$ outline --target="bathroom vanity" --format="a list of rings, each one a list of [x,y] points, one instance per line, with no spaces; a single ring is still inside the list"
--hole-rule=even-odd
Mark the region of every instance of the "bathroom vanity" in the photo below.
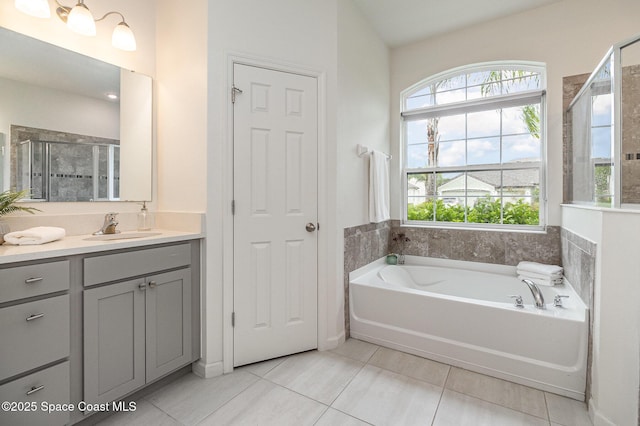
[[[179,369],[189,365],[200,357],[200,234],[163,231],[158,235],[141,238],[103,241],[88,241],[86,237],[67,237],[63,240],[40,246],[0,246],[0,399],[14,405],[0,411],[0,424],[23,425],[61,425],[77,423],[96,411],[114,411],[112,403]]]

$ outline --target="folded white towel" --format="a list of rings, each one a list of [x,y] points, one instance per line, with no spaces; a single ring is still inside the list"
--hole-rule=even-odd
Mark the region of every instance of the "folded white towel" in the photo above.
[[[4,242],[15,245],[38,245],[58,240],[64,237],[67,234],[63,228],[55,227],[35,227],[20,231],[11,232],[3,236],[5,241]]]
[[[517,264],[517,269],[521,271],[526,271],[540,274],[549,275],[558,274],[563,272],[563,268],[561,266],[553,265],[549,265],[533,262],[524,261]]]
[[[548,279],[532,278],[528,276],[518,275],[518,279],[522,280],[525,279],[529,280],[538,285],[549,286],[559,285],[563,283],[563,279],[562,278],[556,279]]]
[[[561,279],[563,276],[563,272],[551,274],[542,274],[528,271],[519,269],[517,269],[517,274],[528,278],[535,279]]]

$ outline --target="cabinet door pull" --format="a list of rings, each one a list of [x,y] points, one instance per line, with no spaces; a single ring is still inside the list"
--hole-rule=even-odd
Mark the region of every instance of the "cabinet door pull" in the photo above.
[[[31,315],[25,319],[27,320],[25,321],[32,321],[43,317],[46,315],[43,313],[38,313],[40,314],[35,314]]]
[[[33,277],[25,280],[26,285],[27,284],[30,284],[38,282],[43,281],[43,277]]]
[[[142,283],[138,285],[139,290],[144,291],[148,290],[147,289],[147,285],[144,283]]]
[[[33,386],[30,390],[26,392],[26,395],[31,395],[43,389],[44,389],[45,386],[43,385],[39,385],[41,386]]]
[[[149,287],[151,288],[155,288],[157,287],[157,283],[154,281],[150,281],[149,283]]]

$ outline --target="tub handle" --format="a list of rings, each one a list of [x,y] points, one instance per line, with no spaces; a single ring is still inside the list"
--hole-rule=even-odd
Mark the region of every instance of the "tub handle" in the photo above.
[[[521,295],[511,295],[510,297],[514,299],[514,306],[518,308],[524,308],[524,306],[523,299]]]
[[[553,305],[554,303],[554,307],[563,307],[562,298],[569,298],[569,296],[567,295],[556,295],[554,298]]]

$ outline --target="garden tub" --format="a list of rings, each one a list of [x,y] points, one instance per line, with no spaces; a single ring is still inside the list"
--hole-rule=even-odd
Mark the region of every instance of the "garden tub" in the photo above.
[[[406,265],[388,265],[381,259],[350,273],[349,295],[350,313],[350,332],[352,337],[463,368],[584,401],[585,392],[588,333],[588,309],[568,282],[552,287],[540,286],[546,303],[544,309],[535,308],[530,288],[516,277],[515,267],[469,262],[406,256]],[[525,307],[516,307],[512,296],[522,295]],[[556,295],[570,296],[562,299],[563,307],[555,307],[553,301]]]

